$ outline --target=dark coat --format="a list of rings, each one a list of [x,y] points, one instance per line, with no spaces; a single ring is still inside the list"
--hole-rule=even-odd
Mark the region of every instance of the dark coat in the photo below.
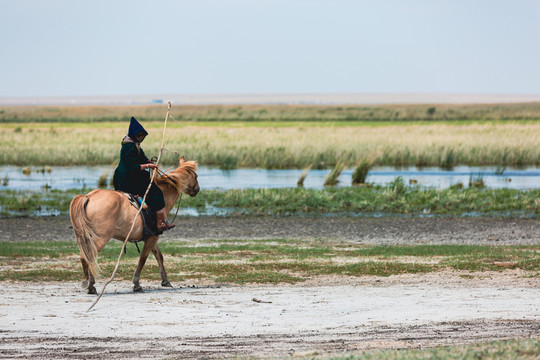
[[[150,162],[146,156],[142,148],[138,147],[133,141],[127,140],[122,142],[122,147],[120,153],[120,161],[114,173],[113,181],[115,189],[143,197],[150,182],[150,173],[146,170],[141,170],[141,164],[146,164]],[[155,210],[161,210],[165,205],[164,198],[162,192],[157,185],[153,184],[146,198],[146,203]],[[132,117],[129,134],[131,134],[133,129],[133,135],[141,131],[146,132],[142,126]],[[134,126],[134,119],[136,123]]]
[[[114,185],[116,190],[120,190],[135,194],[143,195],[150,181],[150,175],[148,171],[141,170],[141,164],[145,164],[149,162],[148,158],[145,155],[144,151],[131,142],[124,142],[120,152],[120,161],[114,173]]]

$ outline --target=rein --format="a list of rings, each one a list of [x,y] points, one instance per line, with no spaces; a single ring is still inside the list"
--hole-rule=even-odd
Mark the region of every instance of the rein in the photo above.
[[[171,223],[174,223],[175,220],[179,211],[180,205],[182,200],[182,196],[183,194],[181,191],[179,197],[177,200],[175,204],[176,206],[176,212],[174,217]],[[161,176],[166,175],[166,172],[161,171],[160,169],[156,169]]]
[[[182,198],[183,193],[180,193],[179,200],[178,202],[177,200],[177,207],[175,215],[172,221],[173,224],[177,216],[180,206]]]

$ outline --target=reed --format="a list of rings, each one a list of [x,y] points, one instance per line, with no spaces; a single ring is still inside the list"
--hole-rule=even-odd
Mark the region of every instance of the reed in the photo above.
[[[307,168],[302,172],[302,173],[297,182],[297,186],[299,187],[303,187],[305,178],[307,177],[308,173],[311,168],[311,166]]]
[[[356,185],[365,184],[368,173],[371,168],[372,168],[375,161],[375,158],[369,159],[365,158],[360,161],[360,162],[355,168],[352,175],[352,185]]]
[[[479,188],[483,188],[485,187],[485,183],[482,174],[477,174],[475,175],[471,175],[469,179],[469,187]]]
[[[359,123],[336,125],[305,122],[286,126],[282,122],[275,125],[238,123],[234,127],[226,123],[216,123],[212,125],[186,124],[186,129],[171,125],[167,131],[162,164],[169,166],[178,161],[178,153],[184,154],[188,158],[197,159],[199,164],[224,168],[305,168],[312,165],[314,169],[324,169],[333,167],[340,161],[349,164],[358,164],[365,158],[365,154],[379,154],[372,166],[427,166],[444,167],[461,165],[480,166],[486,165],[512,167],[540,165],[540,123],[498,123],[486,124],[476,123],[456,125],[434,123],[397,125],[393,124],[372,126]],[[22,132],[15,132],[12,124],[0,124],[0,163],[7,165],[32,166],[55,165],[107,165],[118,161],[121,140],[127,131],[127,123],[103,123],[27,124]],[[148,156],[157,155],[160,144],[161,121],[144,123],[150,134],[142,145]]]
[[[99,188],[106,188],[107,186],[107,181],[109,174],[108,170],[107,172],[102,173],[98,179],[98,184],[97,184]]]
[[[464,185],[461,181],[460,183],[452,184],[449,189],[454,190],[459,190],[464,188]]]
[[[406,194],[407,190],[407,188],[404,180],[402,176],[398,176],[391,182],[386,186],[385,193],[391,198],[397,198],[401,196]]]
[[[345,168],[345,164],[340,162],[338,162],[326,177],[324,182],[324,186],[333,186],[338,185],[339,181],[338,179],[342,172]]]

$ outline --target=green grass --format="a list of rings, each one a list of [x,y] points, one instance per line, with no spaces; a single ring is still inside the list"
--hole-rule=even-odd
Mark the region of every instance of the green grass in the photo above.
[[[487,215],[521,216],[526,215],[536,216],[540,213],[539,190],[523,191],[507,189],[479,189],[475,188],[438,190],[430,189],[421,189],[405,186],[402,182],[397,181],[387,186],[340,188],[332,188],[320,190],[298,188],[278,189],[254,189],[219,191],[203,191],[195,198],[187,199],[182,205],[203,209],[207,204],[220,208],[235,209],[239,212],[257,215],[280,215],[308,213],[313,214],[344,213],[375,214],[404,214],[412,216],[424,215],[459,215],[473,213],[478,216]]]
[[[502,359],[509,360],[530,360],[540,358],[540,339],[536,338],[521,340],[522,339],[498,341],[477,344],[454,346],[441,346],[432,348],[416,349],[398,349],[368,350],[331,356],[317,356],[320,354],[312,354],[306,357],[294,357],[302,359],[309,358],[309,359],[344,360],[422,360],[426,359],[439,360],[498,360]]]
[[[538,216],[540,212],[540,190],[531,190],[525,191],[509,189],[458,188],[454,187],[442,190],[417,188],[407,186],[400,177],[385,186],[374,186],[316,189],[294,188],[229,190],[225,191],[211,190],[201,191],[196,198],[184,197],[180,203],[182,208],[195,208],[202,212],[208,207],[227,210],[231,214],[268,215],[300,215],[304,214],[319,215],[333,214],[350,215],[380,215],[433,216],[446,215],[459,216],[463,215],[486,216]],[[6,217],[17,215],[30,215],[41,210],[56,210],[62,214],[67,214],[71,200],[76,195],[87,191],[75,190],[64,191],[52,190],[41,192],[0,190],[0,215]]]
[[[448,270],[471,272],[504,271],[511,269],[522,269],[526,277],[538,277],[540,273],[540,246],[480,246],[458,245],[382,246],[367,246],[322,240],[315,243],[299,240],[277,239],[256,241],[244,240],[216,241],[209,240],[193,244],[182,242],[166,242],[159,245],[165,256],[170,280],[202,279],[218,283],[297,283],[316,276],[385,276],[436,272]],[[0,260],[4,266],[0,280],[29,281],[48,281],[79,280],[82,275],[78,258],[79,252],[76,242],[0,242]],[[111,274],[121,247],[121,242],[112,241],[100,252],[98,261],[104,274]],[[119,272],[119,279],[130,280],[139,255],[133,245],[128,245],[128,252],[123,256]],[[154,260],[150,260],[145,268],[144,279],[159,280],[159,270]]]
[[[73,242],[0,242],[0,256],[7,258],[18,258],[31,257],[50,258],[52,259],[57,258],[61,258],[66,256],[75,254],[78,250],[77,244],[74,240]]]
[[[62,191],[54,190],[34,191],[10,190],[0,190],[0,216],[7,217],[14,215],[28,215],[43,211],[52,212],[56,212],[67,214],[69,210],[69,206],[74,196],[91,190],[70,190]]]

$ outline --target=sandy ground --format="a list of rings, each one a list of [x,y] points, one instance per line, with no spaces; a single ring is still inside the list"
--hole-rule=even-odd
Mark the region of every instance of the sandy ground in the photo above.
[[[224,358],[236,356],[281,357],[311,354],[347,353],[354,350],[380,348],[406,348],[464,344],[502,339],[540,338],[540,279],[530,274],[509,270],[499,273],[475,273],[452,272],[404,276],[351,278],[337,277],[315,278],[298,285],[258,286],[238,286],[184,283],[170,289],[160,287],[158,283],[142,280],[146,293],[134,295],[130,281],[117,281],[111,284],[94,310],[86,312],[96,296],[87,295],[77,283],[0,283],[0,358]],[[462,218],[420,219],[384,218],[378,219],[340,218],[187,218],[177,222],[182,231],[168,233],[163,241],[232,238],[276,238],[335,239],[370,244],[540,244],[540,223],[533,219],[484,219]],[[0,241],[73,240],[68,218],[0,219]],[[96,285],[101,290],[102,281]]]
[[[320,279],[298,286],[204,286],[164,289],[155,284],[146,284],[144,294],[133,294],[128,282],[114,282],[93,310],[86,312],[96,296],[87,295],[74,283],[3,283],[0,311],[0,357],[17,358],[173,358],[219,358],[235,356],[281,357],[316,352],[323,354],[375,348],[404,348],[471,343],[499,339],[540,337],[540,292],[537,279],[527,279],[514,272],[483,274],[470,280],[453,273],[422,276],[399,276],[381,279],[367,278],[341,279],[331,286],[332,279]]]

